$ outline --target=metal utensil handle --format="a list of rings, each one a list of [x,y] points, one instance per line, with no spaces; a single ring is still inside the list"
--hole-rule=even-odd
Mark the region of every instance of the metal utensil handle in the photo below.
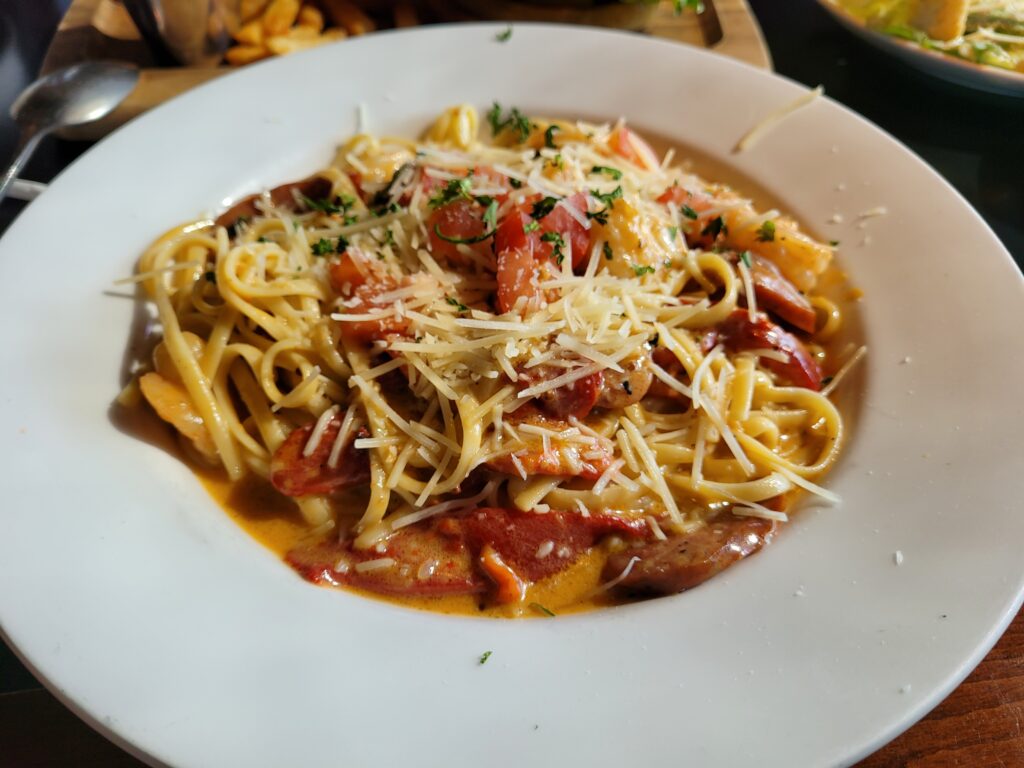
[[[13,161],[7,170],[0,184],[0,202],[4,199],[10,186],[29,159],[46,132],[34,127],[30,127],[23,132]]]

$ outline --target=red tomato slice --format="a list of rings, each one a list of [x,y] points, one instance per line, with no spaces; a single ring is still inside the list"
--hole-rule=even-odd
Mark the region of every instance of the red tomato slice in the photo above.
[[[609,441],[602,439],[594,444],[586,444],[555,439],[549,440],[549,448],[545,451],[542,440],[538,437],[536,442],[532,442],[525,448],[515,452],[515,461],[511,453],[498,456],[487,462],[488,468],[513,476],[520,476],[519,466],[522,466],[527,476],[538,475],[577,477],[595,481],[613,462],[613,447]],[[535,406],[527,404],[505,418],[511,424],[528,423],[555,432],[560,432],[570,428],[568,421],[548,418],[540,414]]]
[[[473,200],[460,199],[432,211],[427,220],[431,252],[436,257],[457,265],[465,264],[467,260],[459,250],[457,244],[444,239],[438,233],[452,239],[467,240],[478,238],[487,231],[487,226],[483,220],[486,209]],[[492,258],[490,240],[465,244],[487,259]]]
[[[497,302],[500,313],[505,313],[511,311],[520,297],[525,297],[527,301],[526,311],[536,310],[541,297],[538,283],[538,271],[534,254],[536,233],[527,233],[524,228],[532,219],[521,210],[515,209],[508,214],[499,225],[495,238],[495,248],[497,256]]]
[[[364,429],[349,438],[335,467],[328,466],[329,457],[342,425],[342,418],[336,415],[331,420],[312,454],[308,456],[302,455],[315,426],[309,424],[294,430],[275,452],[271,461],[270,480],[276,489],[287,496],[296,497],[319,494],[328,494],[350,487],[366,484],[369,480],[369,460],[366,451],[357,450],[352,446],[356,437],[368,437],[369,433]]]
[[[610,138],[610,146],[615,153],[642,168],[648,168],[652,165],[648,159],[656,156],[648,143],[635,132],[624,125],[615,130]]]
[[[355,263],[355,257],[347,251],[342,254],[337,262],[331,263],[328,267],[329,276],[332,287],[337,294],[345,296],[351,295],[352,290],[366,282],[367,278]]]
[[[786,362],[765,358],[760,361],[763,365],[794,385],[817,391],[821,388],[822,375],[819,366],[799,339],[760,314],[752,323],[747,310],[738,309],[708,334],[703,344],[712,346],[720,342],[733,351],[771,349],[785,353],[790,359]]]

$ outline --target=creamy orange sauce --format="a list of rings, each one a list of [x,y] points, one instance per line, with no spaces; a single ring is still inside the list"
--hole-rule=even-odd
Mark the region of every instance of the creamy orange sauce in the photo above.
[[[601,573],[607,558],[605,550],[599,545],[583,555],[571,567],[529,586],[524,603],[514,606],[484,605],[482,595],[461,595],[434,597],[409,597],[386,595],[347,585],[343,588],[367,597],[416,609],[434,612],[502,618],[529,617],[547,618],[546,609],[557,615],[586,611],[623,602],[612,598],[604,593],[594,593],[601,583]],[[284,561],[286,554],[296,546],[309,542],[309,530],[294,503],[276,491],[268,482],[250,475],[238,483],[232,483],[222,472],[193,465],[193,469],[210,495],[243,530],[281,559],[283,567],[290,568]]]

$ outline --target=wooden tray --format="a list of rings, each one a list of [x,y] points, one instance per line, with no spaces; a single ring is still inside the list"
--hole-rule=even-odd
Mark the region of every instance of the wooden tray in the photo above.
[[[123,7],[115,0],[74,0],[58,28],[42,65],[42,74],[81,61],[105,58],[133,62],[142,68],[139,84],[125,102],[108,118],[62,135],[66,138],[93,140],[100,138],[137,115],[199,84],[234,70],[228,67],[155,67],[153,58]],[[710,5],[709,12],[715,14],[721,30],[720,38],[707,16],[702,20],[690,10],[675,16],[672,3],[662,0],[643,30],[650,35],[708,48],[765,69],[771,69],[771,59],[760,30],[745,0],[704,0]],[[466,20],[470,17],[464,13],[449,11],[455,4],[447,2],[428,4],[421,17],[428,21]]]

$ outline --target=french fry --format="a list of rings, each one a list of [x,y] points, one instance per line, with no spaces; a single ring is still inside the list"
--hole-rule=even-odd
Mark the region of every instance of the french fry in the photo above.
[[[347,0],[323,0],[323,4],[334,25],[345,28],[350,35],[357,36],[374,31],[376,26],[372,19],[365,14],[361,9]]]
[[[324,25],[324,18],[322,13],[317,7],[310,5],[304,5],[300,10],[297,19],[297,25],[300,27],[312,28],[319,32],[323,31]]]
[[[415,8],[409,3],[402,3],[396,5],[393,12],[395,27],[400,28],[416,26],[419,22]]]
[[[300,8],[300,0],[272,0],[262,17],[264,29],[268,36],[277,36],[286,34],[295,22],[298,16]]]
[[[238,30],[234,36],[235,40],[241,44],[255,46],[262,46],[265,39],[264,28],[261,19],[256,19],[245,24]]]
[[[268,57],[272,54],[265,46],[243,45],[237,45],[228,49],[225,54],[225,58],[229,64],[236,66],[242,66]]]
[[[239,14],[242,22],[247,23],[263,13],[264,10],[268,4],[269,0],[240,0],[239,9]]]
[[[284,35],[273,36],[267,39],[267,47],[274,55],[284,55],[317,46],[325,42],[321,35],[313,28],[299,26],[291,29]]]

